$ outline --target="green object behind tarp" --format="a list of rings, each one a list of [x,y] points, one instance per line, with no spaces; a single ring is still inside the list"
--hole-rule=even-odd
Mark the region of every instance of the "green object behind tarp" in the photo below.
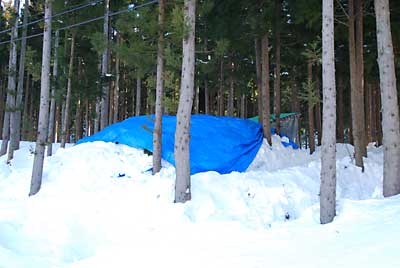
[[[300,113],[293,112],[291,113],[281,113],[280,115],[280,119],[287,119],[289,117],[294,116],[299,114]],[[256,117],[248,118],[251,120],[257,122],[259,122],[259,116],[254,116]],[[276,118],[275,114],[271,114],[270,116],[270,120],[271,122],[276,120]]]

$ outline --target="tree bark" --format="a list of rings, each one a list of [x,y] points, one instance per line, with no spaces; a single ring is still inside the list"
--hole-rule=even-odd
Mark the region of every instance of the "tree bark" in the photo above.
[[[364,70],[363,41],[363,0],[355,0],[356,4],[356,17],[355,15],[356,23],[356,58],[356,66],[357,82],[356,84],[359,97],[358,106],[359,120],[360,120],[359,124],[361,129],[360,133],[361,143],[361,150],[362,156],[367,157],[367,149],[366,147],[368,143],[366,137],[367,130],[366,125],[365,115],[364,90]]]
[[[354,143],[355,157],[356,166],[361,167],[364,172],[363,155],[365,144],[363,141],[363,133],[365,130],[362,124],[363,110],[363,104],[360,103],[363,102],[363,94],[362,96],[358,86],[359,80],[357,77],[357,66],[356,45],[354,23],[355,18],[354,13],[354,0],[349,0],[348,2],[349,8],[348,12],[349,18],[349,49],[350,71],[351,93],[352,124],[353,139]]]
[[[135,115],[138,116],[140,115],[141,111],[141,78],[139,74],[137,74],[136,85],[136,110]]]
[[[261,81],[262,93],[261,95],[263,100],[262,103],[262,122],[264,138],[265,138],[270,146],[272,146],[271,134],[270,125],[270,98],[269,75],[269,62],[268,39],[268,33],[264,33],[261,43]]]
[[[390,20],[389,0],[375,0],[376,25],[377,33],[378,60],[379,68],[382,109],[382,127],[383,135],[384,157],[383,182],[383,196],[389,197],[400,193],[400,130],[399,107],[397,94],[393,47]]]
[[[232,117],[233,117],[234,113],[234,86],[233,73],[234,65],[232,61],[231,66],[231,71],[229,79],[230,89],[229,87],[228,102],[228,115]]]
[[[223,55],[220,60],[220,77],[218,95],[218,114],[219,116],[223,116],[225,114],[224,95],[224,60]]]
[[[158,42],[157,65],[156,99],[155,114],[155,119],[153,137],[153,175],[159,172],[161,168],[162,148],[162,131],[163,97],[163,88],[164,60],[164,19],[165,15],[164,10],[164,0],[159,0],[159,12],[158,16],[159,24],[159,37]]]
[[[337,113],[337,142],[340,143],[344,143],[344,115],[345,117],[344,110],[344,101],[343,94],[344,88],[343,79],[343,75],[340,71],[338,74],[337,99],[337,108],[338,106]]]
[[[115,68],[116,73],[116,77],[114,91],[114,102],[113,109],[114,107],[113,116],[113,123],[117,123],[118,122],[119,102],[120,82],[120,57],[117,53],[116,57]],[[118,34],[117,38],[118,46],[120,45],[120,37]]]
[[[176,170],[175,199],[175,202],[183,203],[191,199],[190,166],[190,123],[193,100],[194,81],[195,59],[195,34],[196,0],[184,0],[184,24],[188,32],[183,39],[183,53],[182,66],[181,89],[178,108],[174,151]]]
[[[100,130],[102,130],[108,126],[109,95],[110,93],[109,83],[105,82],[108,72],[108,61],[109,51],[108,47],[109,33],[109,12],[110,0],[105,0],[104,25],[103,23],[103,41],[105,44],[105,48],[102,55],[102,61],[101,74],[103,79],[102,84],[102,92],[101,111]]]
[[[76,33],[72,31],[71,47],[70,54],[70,58],[68,74],[67,88],[67,92],[65,102],[65,109],[63,115],[62,127],[61,140],[61,148],[65,148],[65,145],[67,141],[69,125],[69,115],[70,111],[71,95],[72,86],[73,68],[74,59],[75,39]]]
[[[309,142],[310,154],[314,153],[315,149],[315,143],[314,124],[314,110],[313,95],[314,97],[313,90],[312,78],[313,76],[312,72],[313,64],[311,60],[309,60],[307,65],[308,75],[308,108],[309,138]]]
[[[9,162],[13,157],[14,150],[18,150],[20,146],[21,132],[21,122],[22,100],[24,86],[25,66],[26,45],[27,43],[26,37],[27,35],[27,25],[29,13],[29,1],[25,0],[24,7],[23,30],[21,44],[20,53],[20,57],[18,79],[17,93],[16,97],[15,110],[10,117],[10,147],[8,157]]]
[[[245,111],[245,102],[246,98],[245,94],[242,94],[240,100],[240,116],[243,120],[244,119],[246,118]]]
[[[321,224],[331,223],[336,213],[336,100],[335,77],[334,39],[334,7],[333,0],[323,0],[323,20],[322,24],[323,42],[323,54],[322,58],[323,78],[323,130],[321,162],[320,205],[320,220]]]
[[[56,31],[55,36],[54,56],[53,75],[51,91],[51,96],[50,111],[49,118],[48,139],[47,156],[51,156],[52,154],[52,144],[54,143],[54,139],[55,111],[56,105],[55,94],[58,76],[58,58],[59,36],[59,31]]]
[[[318,135],[317,138],[318,146],[321,146],[322,142],[322,131],[321,112],[321,97],[320,93],[321,89],[320,74],[317,66],[317,70],[315,73],[315,86],[316,84],[315,92],[316,98],[315,111],[315,115],[316,127]]]
[[[275,69],[274,92],[274,110],[276,121],[276,125],[275,129],[277,134],[280,135],[280,123],[281,103],[281,91],[280,87],[281,81],[281,66],[280,68],[281,62],[281,52],[280,30],[281,18],[282,0],[275,0],[275,61],[276,65]]]
[[[204,91],[205,95],[204,93],[205,103],[205,113],[206,115],[210,114],[210,99],[208,85],[208,78],[207,75],[204,81]]]
[[[9,139],[11,130],[10,130],[11,115],[15,110],[16,83],[17,59],[17,44],[14,40],[18,38],[18,13],[20,1],[18,0],[14,0],[15,16],[14,25],[12,26],[11,37],[11,46],[9,54],[9,64],[8,81],[7,90],[6,109],[4,117],[2,143],[0,151],[0,156],[5,155],[7,152]]]
[[[262,76],[261,78],[262,73],[261,50],[261,46],[259,38],[255,38],[255,54],[256,74],[256,83],[258,92],[257,99],[257,104],[259,120],[260,124],[262,121],[263,108],[262,106],[263,102],[263,98],[262,93],[263,92],[262,87]]]
[[[46,0],[45,5],[45,21],[44,25],[43,48],[42,59],[41,82],[41,87],[40,106],[37,138],[34,157],[31,185],[29,196],[34,195],[39,191],[41,187],[43,167],[45,148],[47,136],[48,122],[49,101],[50,79],[50,69],[51,47],[51,34],[52,0]]]

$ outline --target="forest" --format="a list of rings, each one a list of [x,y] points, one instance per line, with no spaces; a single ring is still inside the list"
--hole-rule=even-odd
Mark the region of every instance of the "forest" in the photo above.
[[[354,164],[363,170],[368,144],[385,147],[384,176],[384,196],[391,196],[400,193],[399,104],[399,85],[394,74],[400,72],[400,29],[400,4],[396,1],[372,0],[323,1],[311,0],[262,0],[240,1],[230,0],[140,1],[132,2],[123,0],[63,1],[16,0],[1,2],[0,60],[0,133],[2,137],[1,155],[7,154],[7,162],[11,161],[21,141],[37,141],[32,179],[31,194],[39,192],[46,144],[50,157],[52,143],[73,143],[84,137],[94,134],[112,124],[134,116],[155,114],[153,173],[157,173],[161,166],[161,115],[177,115],[176,146],[183,148],[174,152],[177,165],[176,203],[190,199],[190,165],[188,167],[190,114],[204,114],[245,118],[259,116],[267,142],[271,145],[270,123],[268,119],[272,113],[276,116],[276,133],[280,133],[280,115],[291,111],[301,115],[298,137],[298,145],[313,154],[317,145],[321,146],[327,161],[324,167],[333,166],[335,143],[348,143],[354,145]],[[332,8],[325,22],[323,8]],[[335,171],[331,170],[327,178],[334,181]],[[326,131],[326,140],[324,148],[323,135]]]

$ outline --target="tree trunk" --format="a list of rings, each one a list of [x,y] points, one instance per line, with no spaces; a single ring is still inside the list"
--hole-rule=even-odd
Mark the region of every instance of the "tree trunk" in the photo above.
[[[49,118],[48,139],[47,156],[51,156],[52,154],[52,145],[54,142],[54,128],[55,112],[56,104],[55,95],[58,76],[58,58],[59,36],[59,31],[56,31],[55,36],[54,56],[53,75],[53,83],[51,89],[51,98],[50,111]]]
[[[256,75],[256,83],[258,92],[257,97],[257,106],[258,110],[259,122],[262,123],[262,118],[263,110],[262,106],[263,102],[263,98],[262,94],[263,90],[262,85],[262,76],[261,78],[262,73],[261,50],[261,46],[259,38],[255,38],[255,55]]]
[[[269,63],[268,40],[268,33],[264,33],[261,43],[261,81],[262,93],[261,95],[263,100],[262,103],[262,122],[264,138],[265,138],[270,146],[272,146],[271,134],[270,125],[270,98],[269,75]]]
[[[281,51],[280,53],[281,48],[280,35],[281,13],[282,5],[281,0],[275,0],[275,59],[276,65],[275,69],[274,92],[274,110],[276,121],[276,125],[275,130],[278,135],[280,134],[280,124],[281,102],[281,91],[280,87],[281,73],[280,75],[281,69],[280,65],[281,63]]]
[[[314,80],[316,81],[315,84],[316,85],[315,92],[316,97],[315,112],[315,117],[316,125],[318,136],[317,135],[318,146],[321,146],[322,140],[322,131],[321,112],[321,101],[320,90],[321,86],[320,77],[319,71],[316,71],[315,74],[316,79]]]
[[[37,140],[35,150],[30,191],[29,196],[34,195],[40,190],[42,178],[43,167],[45,148],[47,136],[48,122],[49,100],[50,80],[50,76],[51,42],[51,34],[52,0],[46,0],[45,5],[45,21],[44,25],[43,48],[42,58],[41,81],[41,88],[40,105]]]
[[[164,60],[164,10],[164,0],[159,0],[159,12],[158,16],[159,24],[159,37],[158,42],[157,65],[156,99],[155,114],[155,119],[153,137],[153,175],[159,172],[161,168],[162,148],[162,123],[163,95],[163,88]]]
[[[336,213],[336,100],[335,77],[334,39],[334,7],[333,0],[323,0],[323,31],[323,54],[322,58],[323,78],[323,130],[321,162],[320,206],[320,220],[321,224],[331,223]]]
[[[352,128],[354,145],[356,166],[361,167],[364,172],[363,155],[363,147],[365,147],[362,136],[365,130],[362,124],[363,110],[363,104],[360,103],[363,102],[363,97],[360,93],[358,84],[359,81],[357,77],[357,68],[356,45],[355,39],[354,18],[354,0],[348,0],[349,10],[349,49],[350,71],[351,93],[352,124]]]
[[[9,69],[8,76],[7,95],[5,116],[4,117],[2,143],[0,151],[0,156],[4,155],[7,153],[9,137],[11,130],[14,134],[15,129],[13,124],[13,129],[10,129],[11,116],[15,111],[15,103],[16,87],[17,55],[17,44],[14,40],[18,38],[18,13],[20,1],[18,0],[14,0],[14,6],[16,14],[17,14],[12,27],[11,38],[11,46],[9,54]]]
[[[120,57],[117,53],[116,58],[115,65],[116,77],[114,91],[114,102],[113,109],[114,107],[113,114],[113,123],[117,123],[118,121],[119,102],[120,80]],[[117,38],[118,45],[119,47],[120,42],[120,38],[119,34]]]
[[[245,102],[246,98],[245,94],[242,94],[240,100],[240,116],[243,120],[244,119],[246,118],[245,111]]]
[[[71,47],[70,54],[70,58],[68,74],[67,88],[67,92],[65,102],[65,109],[63,115],[62,127],[61,140],[61,148],[65,148],[65,145],[67,141],[69,125],[69,115],[70,111],[71,95],[72,86],[73,68],[74,59],[75,39],[76,33],[72,31]]]
[[[356,75],[357,82],[356,82],[359,99],[357,108],[359,109],[358,113],[360,122],[359,123],[360,129],[361,146],[361,150],[362,156],[367,157],[367,149],[366,147],[368,143],[366,137],[366,128],[364,96],[364,68],[363,45],[364,45],[363,40],[363,0],[355,0],[356,2],[356,37],[356,71],[357,77]]]
[[[337,114],[337,142],[340,143],[344,143],[344,115],[345,117],[344,110],[344,101],[343,94],[344,88],[343,79],[343,75],[340,71],[338,74],[337,99],[337,107],[338,105]]]
[[[225,111],[224,106],[224,68],[224,59],[222,55],[220,62],[220,79],[219,83],[218,100],[218,114],[219,116],[223,116]]]
[[[194,108],[194,114],[199,114],[199,99],[200,89],[198,84],[196,87],[195,85],[195,93]]]
[[[308,108],[309,138],[309,142],[310,154],[311,154],[315,151],[314,120],[314,115],[313,90],[312,79],[313,75],[312,74],[312,70],[313,64],[311,60],[308,63],[307,67],[308,71]]]
[[[207,75],[204,81],[204,91],[205,105],[204,103],[205,107],[205,113],[206,115],[210,114],[210,99],[208,85],[208,78]]]
[[[27,42],[26,38],[27,34],[27,25],[29,13],[29,1],[25,0],[24,7],[23,30],[21,43],[20,56],[17,91],[16,100],[15,111],[11,115],[10,120],[10,147],[8,157],[8,162],[13,158],[13,154],[14,150],[20,149],[21,129],[21,122],[22,104],[22,100],[24,87],[25,65],[26,46]]]
[[[234,65],[232,61],[231,66],[231,73],[229,79],[230,89],[229,87],[228,104],[228,115],[232,117],[233,117],[234,113],[234,88],[233,71]]]
[[[81,99],[79,95],[78,100],[76,106],[75,124],[75,143],[80,139],[82,138],[82,114]]]
[[[400,130],[399,107],[396,85],[396,81],[394,61],[393,46],[391,33],[389,0],[375,0],[376,25],[377,33],[378,60],[379,68],[382,109],[382,127],[383,135],[384,157],[383,184],[383,196],[389,197],[400,193]]]
[[[135,115],[138,116],[140,115],[141,111],[141,78],[139,74],[137,74],[136,87],[136,110]]]
[[[184,0],[184,25],[188,31],[187,35],[183,37],[183,48],[182,71],[180,96],[179,100],[175,138],[175,143],[174,152],[176,168],[175,201],[178,202],[183,203],[191,199],[190,166],[190,122],[193,99],[194,81],[195,59],[195,36],[196,0]]]
[[[110,0],[105,0],[105,11],[104,15],[103,34],[103,41],[106,45],[102,55],[102,62],[101,73],[103,81],[102,82],[102,92],[101,111],[100,130],[102,130],[108,126],[109,95],[110,93],[109,83],[105,81],[108,73],[108,56],[109,52],[108,51],[109,29],[109,12]]]
[[[377,141],[377,137],[376,132],[377,134],[376,119],[376,114],[379,114],[379,111],[376,110],[376,97],[377,99],[376,92],[375,83],[373,83],[372,85],[371,83],[370,94],[370,118],[370,130],[371,140],[372,142],[376,142]]]

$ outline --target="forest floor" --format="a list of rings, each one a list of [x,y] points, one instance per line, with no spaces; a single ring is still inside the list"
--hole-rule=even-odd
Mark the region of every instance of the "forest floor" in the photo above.
[[[34,197],[28,197],[33,157],[34,143],[24,142],[10,165],[6,164],[4,156],[0,158],[0,268],[39,268],[162,267],[237,268],[292,267],[350,267],[377,267],[400,268],[399,242],[400,238],[400,196],[382,199],[382,175],[383,149],[370,146],[364,173],[352,163],[352,146],[337,144],[337,216],[332,224],[319,225],[320,150],[310,156],[307,151],[284,148],[275,135],[272,149],[264,143],[253,163],[246,172],[221,175],[213,171],[192,175],[192,201],[182,204],[173,204],[175,171],[167,162],[159,174],[152,176],[149,171],[153,159],[141,151],[124,145],[99,142],[87,143],[63,149],[55,148],[56,153],[45,161],[42,189]]]

